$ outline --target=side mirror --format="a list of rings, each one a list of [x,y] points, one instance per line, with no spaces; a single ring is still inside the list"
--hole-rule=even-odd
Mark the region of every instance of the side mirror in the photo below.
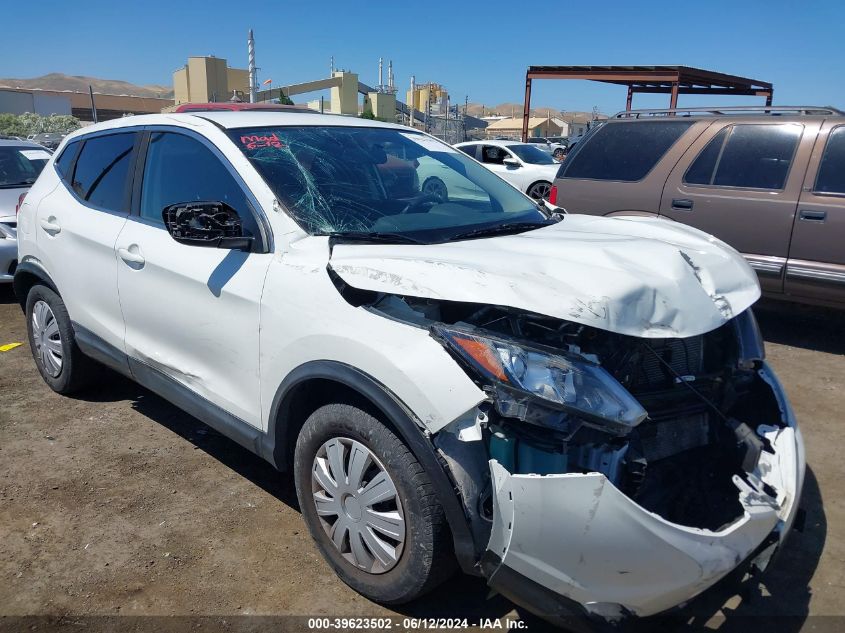
[[[174,240],[184,245],[249,251],[252,247],[253,236],[244,235],[241,220],[236,210],[224,202],[210,201],[175,203],[164,208],[162,214],[165,226]]]
[[[515,168],[520,166],[520,162],[515,158],[512,157],[508,157],[503,159],[503,164],[508,167],[511,168]]]

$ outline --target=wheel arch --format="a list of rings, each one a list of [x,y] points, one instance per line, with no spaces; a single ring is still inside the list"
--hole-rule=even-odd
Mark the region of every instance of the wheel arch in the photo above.
[[[19,263],[16,269],[13,280],[13,289],[21,308],[25,310],[27,296],[32,287],[40,283],[45,285],[61,297],[61,295],[55,283],[47,272],[38,264],[30,260]]]
[[[352,366],[337,361],[319,360],[306,363],[295,369],[283,380],[274,397],[271,408],[264,456],[281,471],[288,470],[298,434],[310,414],[324,404],[343,402],[359,406],[384,422],[398,435],[415,456],[430,478],[446,515],[452,535],[456,557],[466,573],[478,573],[475,567],[477,562],[476,549],[463,508],[451,479],[421,425],[410,410],[384,385],[371,376]]]

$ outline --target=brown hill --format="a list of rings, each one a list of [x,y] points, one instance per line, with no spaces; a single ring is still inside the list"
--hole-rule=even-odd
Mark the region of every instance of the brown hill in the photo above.
[[[159,85],[140,86],[121,80],[102,79],[84,76],[71,76],[60,73],[51,73],[40,77],[28,79],[0,78],[0,86],[30,89],[83,91],[87,91],[90,84],[97,93],[120,95],[128,95],[144,97],[151,97],[172,98],[174,92],[170,87]]]

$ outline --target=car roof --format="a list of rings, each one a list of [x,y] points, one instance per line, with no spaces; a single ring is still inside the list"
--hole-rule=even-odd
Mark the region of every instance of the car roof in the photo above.
[[[258,127],[289,126],[329,126],[387,128],[410,132],[414,131],[405,126],[350,116],[322,114],[314,112],[241,111],[209,111],[205,112],[148,114],[123,117],[88,126],[72,133],[65,138],[65,142],[70,142],[82,136],[103,131],[150,125],[176,125],[196,130],[201,121],[207,121],[220,128],[231,129]]]
[[[27,141],[7,139],[0,139],[0,146],[25,147],[35,149],[41,149],[48,150],[45,147],[37,143],[31,141]]]

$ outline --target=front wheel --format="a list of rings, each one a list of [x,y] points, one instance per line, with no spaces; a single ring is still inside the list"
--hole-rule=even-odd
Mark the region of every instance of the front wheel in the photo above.
[[[541,181],[536,183],[535,183],[528,189],[527,193],[532,199],[539,200],[548,200],[552,185],[549,182]]]
[[[411,452],[389,428],[361,409],[346,404],[332,404],[321,407],[308,418],[297,440],[294,458],[296,489],[303,517],[321,553],[344,582],[366,597],[380,603],[397,604],[410,601],[432,589],[454,570],[454,561],[448,524],[429,478]]]

